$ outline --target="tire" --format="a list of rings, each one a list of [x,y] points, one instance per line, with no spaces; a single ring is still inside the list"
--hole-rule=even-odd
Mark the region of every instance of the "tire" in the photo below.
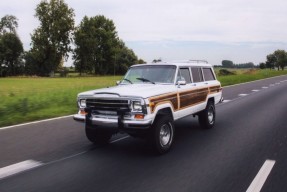
[[[200,126],[205,129],[210,129],[214,127],[215,123],[215,119],[216,115],[215,106],[213,101],[208,101],[207,105],[205,109],[206,110],[204,110],[198,114],[198,118]]]
[[[88,139],[90,141],[95,144],[103,145],[108,144],[110,139],[111,139],[112,135],[111,133],[107,133],[98,131],[91,129],[87,128],[85,129],[86,135],[86,136]]]
[[[168,116],[161,116],[157,117],[153,125],[152,126],[152,138],[153,148],[154,148],[156,153],[161,154],[163,154],[169,151],[173,143],[174,135],[174,127],[172,117]]]

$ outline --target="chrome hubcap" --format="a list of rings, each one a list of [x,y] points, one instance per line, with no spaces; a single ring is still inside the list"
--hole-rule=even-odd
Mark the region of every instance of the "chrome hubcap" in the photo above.
[[[171,131],[171,127],[169,126],[172,126],[168,124],[164,124],[163,126],[162,124],[162,128],[161,126],[159,137],[160,135],[160,142],[161,146],[166,146],[170,142],[172,134]]]
[[[214,120],[214,108],[212,107],[210,107],[208,111],[208,119],[210,124],[213,124]]]

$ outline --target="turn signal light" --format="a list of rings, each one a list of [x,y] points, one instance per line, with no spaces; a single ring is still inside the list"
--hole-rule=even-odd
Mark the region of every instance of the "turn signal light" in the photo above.
[[[85,110],[80,110],[80,114],[82,115],[86,115],[87,113],[86,114]]]
[[[144,119],[144,115],[142,114],[135,114],[135,119]]]

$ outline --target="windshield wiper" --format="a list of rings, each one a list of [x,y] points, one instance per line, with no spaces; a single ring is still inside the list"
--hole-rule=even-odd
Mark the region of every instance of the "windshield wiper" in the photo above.
[[[144,82],[151,82],[149,83],[155,84],[155,83],[147,79],[143,78],[135,78]]]
[[[133,84],[131,80],[125,78],[121,81],[125,81],[124,80],[130,83],[131,84]]]

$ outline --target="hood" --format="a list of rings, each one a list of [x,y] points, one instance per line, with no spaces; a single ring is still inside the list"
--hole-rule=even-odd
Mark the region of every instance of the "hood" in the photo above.
[[[172,84],[132,84],[128,85],[120,85],[113,87],[94,90],[81,93],[77,96],[82,97],[88,96],[87,97],[91,96],[96,97],[137,97],[146,98],[163,94],[176,91],[176,86]]]

